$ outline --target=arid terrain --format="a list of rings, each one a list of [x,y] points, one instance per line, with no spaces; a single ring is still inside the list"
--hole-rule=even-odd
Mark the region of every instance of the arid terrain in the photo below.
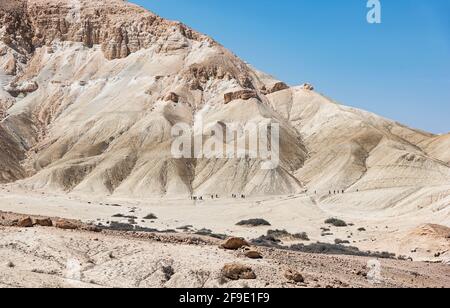
[[[27,217],[13,214],[2,213],[1,225],[0,252],[1,260],[0,287],[86,287],[90,288],[111,287],[170,287],[193,288],[213,287],[220,288],[268,287],[299,288],[334,288],[387,287],[391,288],[420,287],[446,288],[450,286],[450,272],[447,265],[353,256],[338,256],[297,252],[283,249],[260,247],[249,249],[258,254],[258,258],[249,257],[247,250],[236,248],[225,249],[220,246],[223,241],[206,236],[169,233],[158,233],[107,231],[100,232],[86,229],[70,230],[48,227],[21,228],[17,227],[6,227],[12,220]],[[239,277],[240,272],[226,271],[228,267],[241,268],[252,275]]]
[[[155,287],[249,286],[358,287],[371,286],[394,287],[450,287],[450,164],[449,135],[437,135],[411,128],[368,112],[343,105],[320,93],[320,85],[291,86],[252,67],[214,40],[178,22],[166,20],[140,7],[122,0],[1,0],[0,5],[0,210],[3,216],[0,231],[0,286],[82,286]],[[235,131],[239,152],[248,152],[246,128],[263,123],[279,124],[279,165],[272,169],[262,168],[267,162],[251,155],[233,158],[214,157],[212,148],[201,156],[175,158],[171,150],[173,141],[172,128],[179,123],[186,123],[205,145],[216,139],[204,129],[218,126]],[[72,219],[91,228],[67,230],[40,226],[27,226],[26,216],[41,217]],[[241,249],[229,251],[217,248],[228,237],[242,237],[263,256],[261,260],[249,259]],[[222,268],[233,261],[250,266],[254,272],[244,270],[246,280],[223,278]],[[224,148],[236,141],[224,138]],[[294,279],[297,270],[305,279]]]

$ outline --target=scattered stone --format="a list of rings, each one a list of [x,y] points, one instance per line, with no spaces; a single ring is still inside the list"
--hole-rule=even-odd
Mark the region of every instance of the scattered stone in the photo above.
[[[292,281],[298,283],[303,283],[304,281],[304,277],[298,272],[294,270],[290,269],[286,271],[284,275],[287,280]]]
[[[246,257],[252,259],[262,259],[263,257],[261,253],[255,250],[251,250],[253,249],[246,251],[245,254]]]
[[[146,215],[143,219],[148,220],[154,220],[159,218],[155,215],[151,213],[151,214]]]
[[[229,250],[237,250],[241,248],[246,246],[250,246],[248,242],[243,239],[243,238],[232,237],[228,239],[223,243],[222,243],[220,247]]]
[[[74,223],[68,220],[64,219],[60,219],[55,223],[55,227],[60,229],[69,230],[74,230],[78,228],[78,226]]]
[[[53,225],[53,223],[51,219],[47,218],[44,218],[40,219],[35,219],[35,225],[41,226],[44,227],[52,227]]]
[[[31,218],[29,217],[22,219],[18,221],[17,226],[23,228],[28,228],[33,227],[33,222]]]
[[[223,267],[222,272],[222,276],[229,279],[234,280],[241,280],[239,279],[248,280],[256,279],[256,275],[253,271],[251,267],[235,263],[231,264],[227,264]]]

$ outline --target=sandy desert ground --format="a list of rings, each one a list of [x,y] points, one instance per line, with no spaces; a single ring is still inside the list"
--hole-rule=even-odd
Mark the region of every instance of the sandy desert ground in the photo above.
[[[113,221],[129,226],[129,221],[152,232],[132,232],[105,230],[100,233],[76,230],[70,231],[53,228],[21,228],[5,225],[1,228],[0,253],[1,259],[0,286],[39,287],[293,287],[450,287],[450,231],[444,226],[449,224],[449,212],[436,214],[429,210],[418,218],[404,210],[380,212],[375,208],[356,209],[345,205],[353,198],[369,201],[375,195],[386,195],[390,192],[363,192],[356,196],[346,195],[318,198],[306,194],[263,198],[237,199],[225,198],[195,202],[190,200],[165,198],[141,200],[110,198],[90,198],[24,191],[11,184],[0,188],[0,210],[7,221],[10,212],[48,217],[62,217],[100,226],[109,226]],[[222,240],[214,237],[222,235],[242,237],[249,241],[276,229],[286,230],[291,234],[307,232],[309,242],[284,236],[277,245],[288,247],[297,244],[310,245],[318,242],[334,244],[336,239],[347,240],[341,247],[357,247],[362,252],[388,252],[397,255],[391,259],[368,257],[306,253],[272,247],[256,246],[264,258],[260,260],[247,259],[242,251],[226,251],[218,247]],[[221,278],[221,270],[224,264],[237,263],[252,267],[257,278],[253,280],[230,280]],[[271,226],[236,226],[237,221],[260,217],[270,222]],[[376,283],[366,277],[374,262],[381,262],[381,280]],[[286,279],[283,274],[290,268],[303,274],[304,283],[295,283]],[[347,221],[348,227],[336,227],[323,223],[332,216]],[[163,268],[173,269],[173,275],[166,280]],[[72,274],[71,265],[80,270],[79,274]],[[153,213],[157,218],[143,219]]]
[[[329,196],[318,196],[306,194],[287,196],[270,196],[262,198],[235,199],[223,197],[215,200],[192,201],[187,198],[166,198],[138,199],[73,195],[51,194],[43,192],[30,192],[13,185],[0,186],[0,210],[23,214],[61,217],[80,220],[87,223],[107,225],[111,222],[128,223],[128,216],[133,216],[139,226],[160,230],[174,230],[189,225],[192,232],[208,229],[217,234],[243,237],[249,240],[262,236],[269,230],[285,230],[292,234],[306,232],[311,242],[334,243],[336,239],[347,240],[354,246],[362,250],[375,251],[385,251],[410,258],[417,261],[445,262],[450,264],[450,239],[447,234],[436,234],[432,231],[421,232],[428,225],[438,225],[446,227],[450,225],[450,210],[447,206],[440,210],[436,205],[419,209],[414,206],[413,200],[420,200],[420,194],[430,195],[429,189],[415,189],[407,188],[408,193],[400,194],[399,189],[358,192]],[[258,218],[269,222],[271,226],[245,227],[235,225],[240,221]],[[345,221],[349,226],[341,228],[324,224],[328,218],[338,218]],[[395,206],[388,207],[385,200],[396,199]],[[158,218],[153,220],[142,219],[149,214],[153,214]],[[118,214],[126,217],[112,217]],[[440,186],[437,191],[443,191]],[[384,204],[382,209],[379,204]]]
[[[200,236],[194,237],[186,235],[172,234],[127,233],[110,231],[101,233],[95,233],[84,231],[72,231],[38,227],[30,228],[0,227],[0,254],[1,258],[0,287],[72,287],[90,288],[113,287],[171,287],[192,288],[215,287],[221,288],[272,287],[304,288],[395,287],[430,287],[441,288],[450,286],[450,271],[448,265],[348,256],[335,256],[294,252],[270,248],[257,247],[263,258],[256,260],[249,259],[240,251],[230,251],[219,248],[220,241]],[[224,277],[222,268],[227,264],[236,264],[251,268],[256,278],[247,280],[235,280]],[[295,271],[302,274],[302,281],[296,282],[289,280],[285,275],[287,271]]]

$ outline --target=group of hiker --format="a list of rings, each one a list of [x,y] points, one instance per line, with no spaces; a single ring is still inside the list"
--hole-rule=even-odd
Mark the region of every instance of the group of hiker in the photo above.
[[[203,201],[205,198],[202,196],[190,196],[190,199],[194,201]],[[246,195],[242,194],[240,196],[236,194],[232,194],[231,197],[234,199],[239,199],[237,198],[246,199]],[[211,200],[218,199],[220,198],[218,194],[212,194],[208,196]]]
[[[347,192],[344,190],[335,190],[331,191],[331,189],[328,193],[329,195],[344,194]],[[319,193],[316,191],[314,191],[314,194],[316,195]],[[357,189],[356,192],[359,192],[359,189]],[[305,192],[308,193],[308,191]]]
[[[239,196],[236,194],[232,194],[232,198],[236,199],[239,198]],[[243,193],[240,197],[242,199],[245,199],[246,197]]]

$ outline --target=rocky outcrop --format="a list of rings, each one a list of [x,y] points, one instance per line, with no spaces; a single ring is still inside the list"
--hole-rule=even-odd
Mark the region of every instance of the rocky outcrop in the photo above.
[[[263,86],[263,88],[261,90],[263,94],[270,94],[284,90],[289,89],[289,87],[286,83],[282,82],[277,82],[270,86],[271,87]]]
[[[315,89],[313,85],[309,83],[306,83],[302,85],[302,88],[305,90],[310,91],[314,91],[314,89]]]
[[[11,96],[16,97],[20,95],[21,94],[26,95],[30,93],[35,92],[39,87],[37,83],[33,81],[29,81],[21,84],[14,84],[14,83],[6,87],[5,88],[5,89]]]
[[[224,100],[225,104],[227,104],[235,100],[240,100],[238,99],[244,100],[248,100],[252,98],[258,98],[258,93],[254,90],[241,90],[239,91],[226,93],[224,96]]]
[[[56,0],[21,0],[9,1],[0,5],[0,18],[1,24],[7,26],[2,41],[11,46],[18,46],[28,53],[32,53],[36,48],[51,44],[56,41],[66,41],[81,42],[88,47],[100,44],[106,58],[111,60],[125,57],[141,49],[152,47],[165,51],[186,47],[186,39],[197,41],[203,41],[214,44],[211,39],[192,30],[180,23],[165,20],[136,5],[130,4],[120,0],[103,1],[99,0],[76,0],[72,1]]]

